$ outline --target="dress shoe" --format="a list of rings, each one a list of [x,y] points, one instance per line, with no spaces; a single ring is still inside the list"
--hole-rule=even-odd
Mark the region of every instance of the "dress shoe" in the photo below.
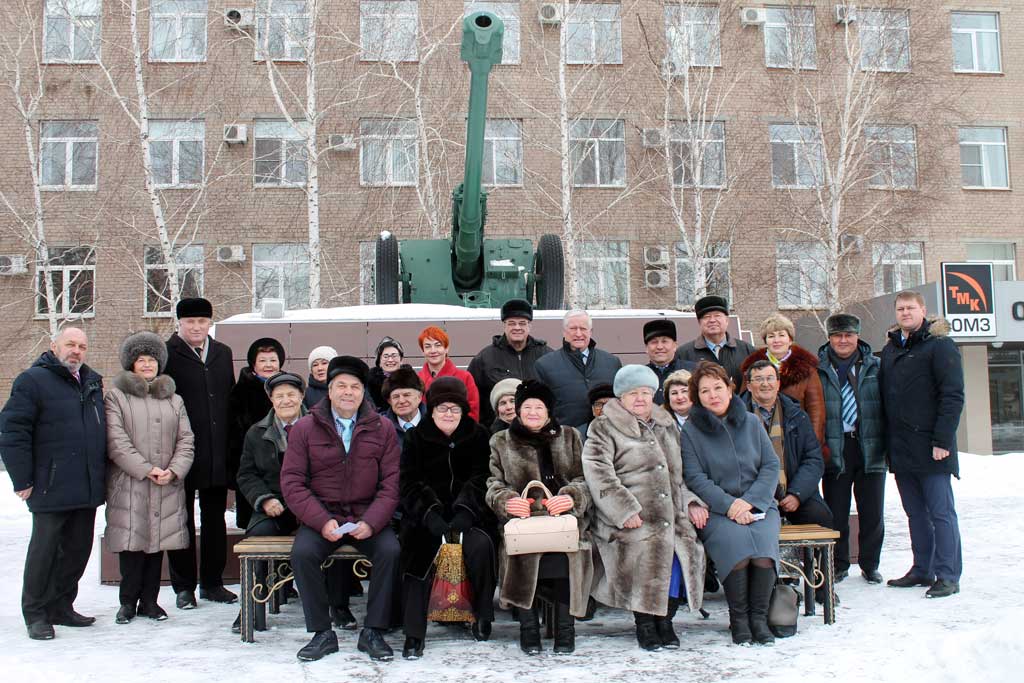
[[[138,609],[138,613],[140,616],[144,616],[152,620],[159,621],[163,621],[168,619],[168,616],[165,610],[153,601],[152,603],[141,603]]]
[[[234,621],[231,627],[231,632],[235,634],[241,634],[241,615],[240,612]]]
[[[197,605],[195,594],[193,590],[184,590],[176,593],[175,605],[177,609],[186,610],[195,609]]]
[[[207,588],[200,588],[199,595],[201,599],[221,603],[230,604],[237,601],[237,595],[222,586]]]
[[[412,637],[407,637],[404,644],[402,656],[407,660],[415,660],[421,658],[423,654],[424,643],[423,639]]]
[[[71,627],[88,627],[94,624],[96,620],[95,617],[81,615],[72,609],[69,609],[64,612],[52,617],[51,622],[53,625],[57,625]]]
[[[473,623],[471,629],[474,640],[482,642],[483,641],[488,641],[492,632],[492,622],[478,620]]]
[[[883,577],[877,569],[871,570],[862,570],[862,575],[865,581],[870,584],[881,584],[883,580]]]
[[[28,636],[34,640],[47,640],[54,639],[55,633],[52,625],[45,622],[35,622],[27,625]]]
[[[339,651],[337,636],[333,630],[317,631],[310,642],[298,651],[297,658],[302,661],[316,661],[331,653],[335,653]]]
[[[331,607],[330,612],[333,624],[338,628],[349,631],[354,631],[359,627],[356,619],[347,606],[341,607]]]
[[[947,597],[959,593],[959,583],[947,580],[937,579],[926,593],[926,597],[931,598],[936,598]]]
[[[381,631],[377,629],[364,627],[360,633],[357,649],[368,654],[371,660],[378,661],[391,661],[393,658],[393,650],[384,639]]]
[[[901,588],[914,587],[931,587],[933,583],[932,579],[915,575],[908,573],[899,579],[892,579],[887,582],[888,586]]]
[[[122,605],[116,614],[114,623],[123,625],[131,622],[135,618],[137,611],[135,605]]]

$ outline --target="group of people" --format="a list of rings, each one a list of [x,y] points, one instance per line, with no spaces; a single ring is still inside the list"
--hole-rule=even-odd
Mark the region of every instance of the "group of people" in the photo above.
[[[860,336],[860,320],[840,313],[826,320],[828,340],[815,355],[796,345],[793,322],[773,314],[759,328],[765,347],[758,350],[728,333],[728,301],[707,296],[695,304],[701,335],[680,347],[674,322],[660,318],[642,326],[649,363],[627,365],[597,346],[589,313],[576,309],[565,314],[559,350],[530,335],[533,312],[527,301],[513,300],[501,307],[502,332],[462,370],[448,356],[452,342],[444,330],[430,325],[417,338],[426,362],[418,371],[407,364],[401,343],[386,336],[377,347],[373,366],[323,345],[308,354],[308,378],[282,370],[286,351],[275,338],[256,339],[236,382],[229,348],[208,336],[214,311],[205,299],[184,299],[177,306],[178,330],[168,341],[144,331],[125,338],[118,356],[123,370],[104,391],[100,376],[84,363],[89,343],[83,330],[66,327],[32,368],[20,374],[0,415],[0,450],[15,489],[33,514],[21,607],[30,638],[53,639],[55,625],[88,626],[96,620],[77,613],[72,606],[91,548],[95,509],[106,500],[108,549],[118,553],[122,578],[116,623],[168,617],[157,601],[163,552],[167,551],[177,609],[194,609],[197,597],[228,604],[238,598],[224,587],[226,490],[236,489],[236,524],[250,535],[295,535],[291,562],[310,640],[297,657],[313,661],[339,649],[335,628],[359,630],[348,599],[362,589],[344,562],[321,567],[340,544],[352,545],[373,563],[358,649],[377,661],[394,658],[384,634],[396,625],[404,629],[404,658],[424,656],[433,560],[445,540],[460,542],[471,592],[473,638],[490,639],[496,589],[500,608],[512,610],[520,623],[520,648],[529,655],[541,653],[538,597],[555,606],[554,653],[575,651],[575,620],[588,618],[597,604],[633,612],[638,645],[648,651],[680,647],[672,622],[679,605],[700,611],[705,591],[724,587],[734,643],[772,643],[767,611],[778,574],[781,523],[818,523],[838,530],[837,579],[848,575],[851,491],[859,512],[859,562],[864,580],[878,584],[885,472],[894,471],[910,527],[915,564],[893,587],[927,586],[930,598],[958,593],[962,556],[949,475],[958,476],[955,435],[964,396],[960,357],[941,319],[927,318],[923,300],[915,291],[896,295],[896,325],[879,360]],[[502,539],[505,522],[537,515],[569,515],[576,520],[579,546],[568,552],[509,554]],[[194,499],[198,494],[202,535],[196,563]]]

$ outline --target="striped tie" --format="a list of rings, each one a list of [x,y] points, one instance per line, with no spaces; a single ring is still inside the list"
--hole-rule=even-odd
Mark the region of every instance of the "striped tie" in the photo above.
[[[842,418],[846,432],[856,427],[857,419],[857,404],[852,383],[848,381],[843,386],[841,390],[842,408]]]

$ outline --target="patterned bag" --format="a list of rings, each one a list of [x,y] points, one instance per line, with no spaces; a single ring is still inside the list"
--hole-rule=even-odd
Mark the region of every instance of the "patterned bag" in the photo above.
[[[458,543],[450,543],[442,536],[442,544],[435,559],[435,571],[428,606],[427,620],[437,622],[475,622],[471,604],[471,587],[466,574],[466,569],[462,551],[461,536]]]

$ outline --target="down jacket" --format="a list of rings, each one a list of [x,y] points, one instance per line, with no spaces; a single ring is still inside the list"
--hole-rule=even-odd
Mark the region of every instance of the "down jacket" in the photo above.
[[[810,419],[816,437],[821,445],[825,445],[825,432],[826,418],[823,388],[818,375],[818,358],[798,345],[793,344],[788,358],[782,362],[779,369],[780,381],[780,392],[797,401]],[[745,378],[748,368],[758,360],[767,360],[767,348],[759,348],[743,361],[741,368],[744,378],[743,386],[740,392],[747,390]]]
[[[502,380],[512,378],[526,380],[535,378],[534,366],[538,359],[553,351],[545,341],[529,336],[522,351],[518,351],[510,345],[505,335],[493,335],[491,344],[482,349],[469,363],[467,370],[473,377],[482,400],[480,423],[489,426],[496,416],[490,405],[489,396],[494,386]]]
[[[864,472],[868,474],[885,474],[886,468],[885,417],[883,412],[879,382],[880,362],[873,354],[870,345],[860,340],[858,346],[860,357],[854,364],[856,383],[855,393],[858,411],[857,438],[862,454]],[[839,379],[829,357],[829,344],[825,343],[819,349],[819,362],[818,373],[823,386],[826,409],[826,435],[827,447],[830,457],[826,469],[826,476],[835,477],[845,472],[845,462],[843,454],[844,437],[842,415],[842,397]]]
[[[187,519],[184,481],[193,462],[193,435],[182,399],[175,392],[175,381],[167,375],[159,375],[150,383],[133,372],[122,372],[115,377],[112,388],[105,397],[108,432],[108,465],[106,477],[107,500],[105,538],[111,552],[128,551],[150,553],[187,548],[189,543],[186,527]],[[153,467],[171,470],[176,477],[162,487],[146,477]]]

